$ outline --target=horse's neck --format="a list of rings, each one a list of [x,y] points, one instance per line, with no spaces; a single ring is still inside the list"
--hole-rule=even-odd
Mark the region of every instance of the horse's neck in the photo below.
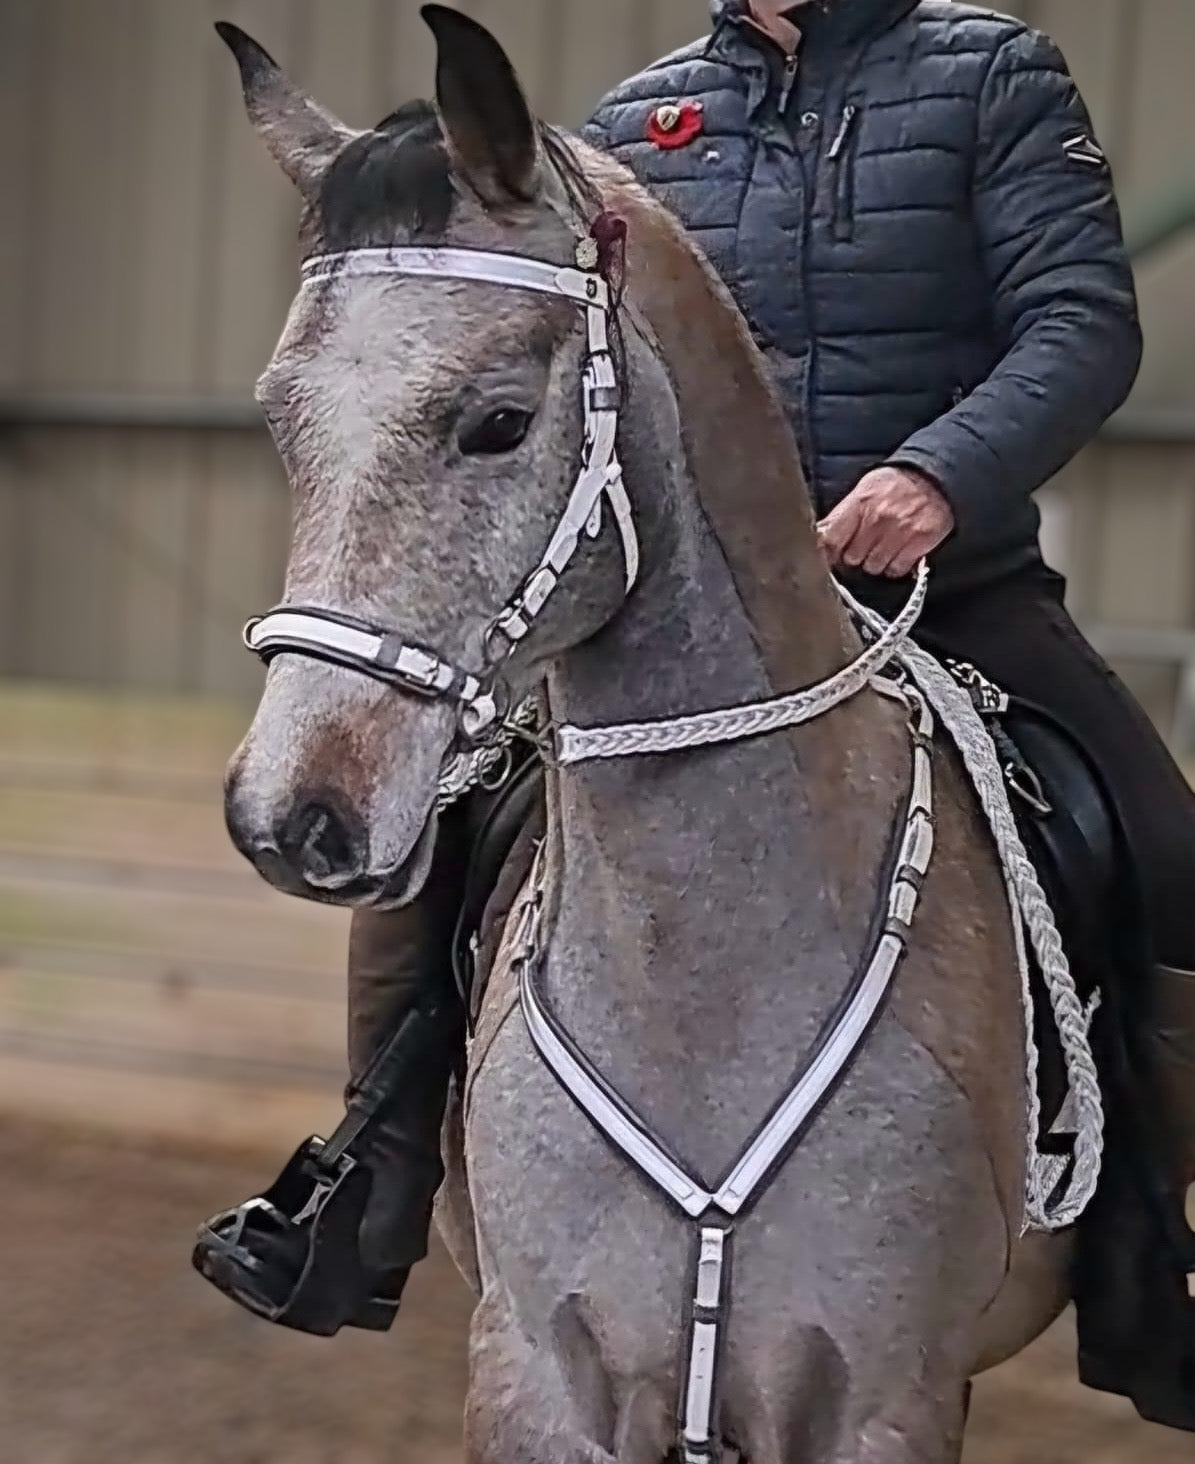
[[[626,218],[629,228],[628,402],[619,442],[647,546],[647,575],[629,606],[600,640],[573,657],[560,690],[576,722],[650,718],[767,697],[825,680],[857,653],[859,644],[825,570],[793,433],[742,316],[710,266],[695,252],[674,220],[603,155],[586,154],[608,206]],[[831,883],[852,881],[860,843],[873,833],[877,809],[887,809],[906,766],[905,746],[890,708],[867,696],[842,707],[826,720],[773,740],[769,755],[796,756],[799,771],[790,794],[818,835],[826,876]]]
[[[880,862],[889,819],[900,800],[910,760],[899,711],[870,693],[798,729],[712,748],[581,765],[560,776],[555,786],[566,878],[586,869],[623,888],[642,875],[635,901],[670,902],[682,889],[707,916],[746,914],[735,895],[743,870],[759,901],[775,900],[800,915],[806,938],[837,939],[844,957],[853,954],[871,915],[873,867]],[[794,599],[789,640],[791,681],[778,685],[719,540],[712,532],[685,464],[668,464],[660,411],[648,411],[653,430],[628,463],[632,476],[652,483],[653,505],[641,585],[610,627],[559,662],[548,683],[552,720],[584,727],[644,721],[761,702],[783,691],[814,684],[844,665],[857,651],[827,600],[834,596],[822,570]],[[831,643],[807,631],[821,617]]]
[[[699,751],[580,765],[551,778],[552,933],[544,979],[549,999],[571,1033],[618,1090],[656,1126],[677,1152],[708,1182],[727,1169],[776,1100],[859,964],[880,892],[880,877],[906,759],[878,755],[900,743],[879,704],[871,724],[878,743],[847,744],[861,707],[795,731]],[[615,626],[558,666],[549,683],[553,718],[585,726],[758,701],[771,689],[746,615],[718,547],[688,494],[689,514],[677,506],[675,561],[667,572],[652,570]],[[836,771],[832,787],[821,782],[828,768]]]
[[[752,1125],[763,1117],[859,961],[879,891],[879,875],[908,760],[898,724],[879,699],[868,697],[798,731],[699,752],[579,767],[552,781],[557,913],[547,974],[550,998],[575,1036],[629,1100],[643,1107],[690,1162],[711,1172],[731,1162]],[[668,331],[681,299],[645,309],[670,365],[671,382],[638,349],[623,442],[628,479],[644,528],[646,573],[630,602],[603,635],[566,657],[551,679],[553,717],[580,725],[639,720],[753,701],[821,679],[849,660],[853,646],[816,552],[790,436],[760,380],[748,341],[709,338],[688,356]],[[728,412],[700,399],[710,349],[736,403]],[[677,1085],[676,1065],[687,1065],[695,1081]],[[775,489],[764,504],[761,480]]]

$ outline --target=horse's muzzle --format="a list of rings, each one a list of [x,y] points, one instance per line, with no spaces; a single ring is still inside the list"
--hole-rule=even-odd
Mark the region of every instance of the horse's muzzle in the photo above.
[[[333,792],[300,796],[273,821],[262,820],[241,800],[236,780],[231,779],[226,794],[225,821],[234,846],[270,885],[282,892],[315,901],[353,907],[392,908],[406,904],[418,895],[429,874],[439,820],[433,810],[407,857],[391,868],[371,868],[371,835],[361,815]]]

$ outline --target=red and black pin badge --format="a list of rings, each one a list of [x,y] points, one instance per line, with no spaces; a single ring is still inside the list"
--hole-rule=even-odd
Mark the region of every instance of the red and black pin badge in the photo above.
[[[697,101],[662,104],[652,112],[647,123],[647,138],[656,147],[664,150],[677,149],[688,145],[704,131],[703,103]]]

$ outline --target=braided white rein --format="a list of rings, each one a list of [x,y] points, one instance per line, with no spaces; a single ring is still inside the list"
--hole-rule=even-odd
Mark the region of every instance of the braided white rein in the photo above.
[[[629,723],[584,729],[567,725],[558,728],[555,735],[556,759],[563,767],[588,761],[676,751],[724,743],[794,727],[814,720],[858,694],[892,661],[922,614],[928,589],[928,566],[921,564],[913,593],[903,610],[849,666],[815,687],[763,702],[642,723]]]
[[[990,734],[967,691],[932,656],[906,639],[894,657],[920,688],[957,747],[991,829],[1008,890],[1025,1016],[1028,1119],[1025,1229],[1058,1230],[1076,1222],[1093,1198],[1103,1163],[1104,1110],[1089,1034],[1090,1018],[1079,996],[1054,918],[1017,826],[999,759]],[[1026,931],[1046,986],[1065,1061],[1068,1099],[1064,1112],[1073,1114],[1075,1126],[1074,1166],[1063,1193],[1052,1199],[1066,1162],[1039,1151],[1040,1103],[1038,1084],[1039,1053],[1035,1042]],[[844,601],[863,624],[879,635],[887,623],[839,586]]]

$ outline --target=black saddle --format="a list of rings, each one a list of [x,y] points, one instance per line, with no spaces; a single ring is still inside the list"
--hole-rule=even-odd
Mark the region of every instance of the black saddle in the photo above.
[[[1108,782],[1076,734],[1044,710],[1013,698],[1003,711],[988,714],[1023,836],[1050,901],[1084,1002],[1098,989],[1101,1001],[1091,1034],[1105,1099],[1106,1125],[1103,1171],[1097,1195],[1078,1227],[1073,1290],[1078,1318],[1080,1378],[1088,1387],[1129,1397],[1143,1418],[1172,1427],[1195,1431],[1195,1309],[1186,1278],[1195,1267],[1195,1238],[1175,1214],[1163,1159],[1156,1149],[1157,1113],[1140,1035],[1154,967],[1140,880]],[[1065,1072],[1043,984],[1035,975],[1035,1023],[1042,1060],[1043,1146],[1065,1154],[1069,1140],[1049,1135],[1065,1092]]]

